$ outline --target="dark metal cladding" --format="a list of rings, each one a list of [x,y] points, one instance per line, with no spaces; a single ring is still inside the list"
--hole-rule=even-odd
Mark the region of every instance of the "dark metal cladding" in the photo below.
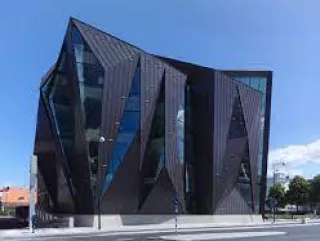
[[[139,214],[174,214],[173,200],[176,195],[175,187],[173,185],[172,180],[169,176],[168,171],[167,169],[162,169],[161,173],[160,173],[156,183],[144,203],[144,204],[140,210]]]
[[[228,134],[230,126],[231,119],[233,107],[236,95],[237,87],[236,83],[222,73],[215,71],[214,77],[213,98],[213,119],[214,117],[213,126],[213,141],[212,145],[213,157],[213,193],[215,193],[213,203],[213,209],[215,209],[218,202],[222,197],[224,190],[219,191],[219,187],[223,187],[224,186],[230,188],[231,184],[227,184],[225,179],[223,167],[223,162],[228,162],[231,157],[231,153],[227,152],[226,151],[228,140]],[[234,168],[233,166],[229,166],[230,169]]]
[[[179,163],[178,152],[177,134],[177,130],[176,125],[179,106],[183,100],[183,96],[185,92],[186,76],[180,72],[170,67],[166,67],[165,72],[165,167],[172,182],[177,194],[180,198],[181,205],[184,207],[185,206],[184,199],[185,201],[184,192],[184,184],[182,180],[184,179],[184,163]]]
[[[102,198],[101,208],[101,212],[107,214],[132,214],[137,213],[139,192],[139,186],[140,182],[139,173],[140,146],[139,139],[139,135],[137,135],[134,140],[122,162],[115,176],[106,193]]]
[[[148,54],[142,53],[141,56],[141,114],[140,118],[141,122],[140,124],[141,128],[141,157],[143,158],[148,140],[149,135],[152,121],[155,109],[157,99],[159,95],[161,82],[164,77],[164,65],[162,62]],[[142,159],[140,160],[140,167],[142,164]]]
[[[271,88],[272,74],[267,71],[219,71],[209,68],[149,54],[142,50],[80,21],[72,18],[69,23],[62,50],[56,63],[42,79],[34,152],[39,158],[39,207],[54,213],[97,214],[100,199],[102,214],[174,214],[174,200],[178,195],[179,212],[191,214],[252,214],[264,211],[265,188],[270,117]],[[263,76],[267,78],[266,95],[248,85],[241,83],[236,79],[240,76]],[[82,42],[81,64],[86,66],[86,79],[81,74],[82,70],[78,68],[79,47],[74,44],[73,29]],[[263,154],[259,153],[261,136],[261,110],[262,96],[265,97],[266,108],[264,115]],[[88,143],[88,130],[94,138],[104,136],[104,142],[94,143],[95,159],[88,158],[92,150]],[[84,104],[86,98],[95,98],[99,87],[99,107],[102,113],[94,113],[98,110]],[[62,96],[55,104],[51,96],[43,91],[56,91]],[[88,115],[96,121],[98,127],[86,127],[86,121]],[[98,67],[104,75],[99,75],[99,84],[94,73]],[[84,93],[82,88],[86,81],[88,97]],[[55,89],[58,82],[66,88]],[[57,115],[55,108],[63,112]],[[82,113],[89,108],[87,115]],[[67,139],[61,134],[68,134]],[[94,58],[94,65],[90,62]]]

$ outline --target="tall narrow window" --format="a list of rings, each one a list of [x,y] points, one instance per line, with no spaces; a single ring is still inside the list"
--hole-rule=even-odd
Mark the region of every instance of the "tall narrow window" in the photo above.
[[[72,33],[72,39],[74,50],[75,59],[77,71],[78,82],[80,93],[80,98],[84,123],[85,135],[86,140],[89,166],[90,166],[91,184],[94,191],[97,184],[98,156],[98,142],[100,133],[102,106],[102,100],[104,77],[104,71],[99,62],[86,43],[77,29],[73,26]]]

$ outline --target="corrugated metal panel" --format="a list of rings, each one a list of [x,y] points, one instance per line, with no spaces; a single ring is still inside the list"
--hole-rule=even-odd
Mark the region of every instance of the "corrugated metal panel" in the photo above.
[[[250,214],[251,212],[249,207],[246,202],[241,195],[238,189],[237,188],[233,188],[225,198],[219,204],[215,212],[216,215],[235,214]],[[226,190],[227,193],[230,190]]]
[[[119,124],[122,118],[125,106],[131,86],[135,71],[137,67],[138,61],[139,56],[136,56],[133,60],[127,61],[115,67],[105,70],[105,81],[103,93],[102,117],[102,121],[101,134],[106,138],[106,142],[103,144],[102,155],[104,164],[109,165],[111,161],[112,156],[115,142],[117,135],[118,130],[120,125]],[[106,173],[102,173],[102,180],[104,181]]]
[[[239,84],[239,92],[244,114],[246,127],[247,127],[248,135],[249,150],[251,171],[252,181],[252,187],[253,197],[255,196],[254,193],[258,190],[256,190],[256,185],[258,173],[258,167],[259,149],[260,139],[261,108],[261,102],[262,94],[259,92],[253,90],[246,86]]]
[[[140,182],[139,173],[139,167],[140,151],[139,134],[137,134],[134,140],[117,171],[116,174],[103,198],[102,196],[101,206],[101,210],[103,214],[132,214],[137,212],[138,207],[139,187]]]
[[[77,20],[73,19],[73,22],[84,36],[85,40],[90,44],[94,53],[101,63],[105,68],[110,68],[122,63],[124,61],[129,60],[138,54],[142,52],[142,51],[115,38],[108,35],[107,34]]]
[[[173,214],[174,212],[173,199],[176,195],[176,191],[174,186],[173,185],[172,180],[168,173],[168,170],[164,168],[160,173],[156,183],[155,184],[155,185],[146,199],[139,213],[142,214]]]
[[[163,75],[164,73],[164,66],[161,62],[150,55],[146,54],[141,54],[141,119],[140,117],[141,123],[141,155],[140,168],[142,164],[142,159],[144,156],[145,150],[148,140],[153,117],[154,115],[157,100],[159,96],[161,83],[164,79]]]
[[[220,176],[223,170],[223,160],[226,153],[226,148],[229,129],[231,120],[233,105],[235,100],[236,94],[236,84],[228,77],[222,73],[215,71],[214,76],[214,103],[213,112],[214,112],[213,133],[213,191],[215,198],[213,201],[213,208],[215,208],[219,199],[223,194],[223,192],[219,192],[219,187],[221,183]]]
[[[165,72],[165,138],[165,166],[175,188],[180,201],[185,208],[184,187],[184,165],[179,163],[178,153],[178,149],[177,136],[178,135],[176,125],[179,106],[182,100],[185,90],[186,76],[180,72],[170,67],[166,67]]]
[[[236,186],[239,176],[240,165],[241,161],[241,157],[243,154],[245,146],[247,139],[245,136],[244,138],[232,139],[228,140],[226,145],[225,154],[222,163],[222,169],[218,177],[218,182],[217,188],[215,193],[216,199],[216,204],[222,202],[230,193]]]

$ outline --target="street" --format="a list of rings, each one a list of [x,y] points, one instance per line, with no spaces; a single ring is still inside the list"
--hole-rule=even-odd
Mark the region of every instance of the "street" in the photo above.
[[[261,241],[293,241],[291,240],[301,241],[305,240],[312,241],[320,241],[320,234],[319,225],[300,225],[296,226],[280,227],[256,228],[238,228],[232,229],[216,230],[213,228],[203,229],[200,231],[189,232],[191,231],[181,231],[177,234],[174,232],[142,233],[138,233],[126,232],[109,234],[103,233],[71,235],[63,235],[51,237],[41,237],[17,238],[0,238],[1,241],[7,240],[16,241],[47,240],[81,241],[87,241],[91,240],[96,241],[136,241],[159,240],[176,240],[180,241],[203,240],[227,240],[234,241],[238,240]]]

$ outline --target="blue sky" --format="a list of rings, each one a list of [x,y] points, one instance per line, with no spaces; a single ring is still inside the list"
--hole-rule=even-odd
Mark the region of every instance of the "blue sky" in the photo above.
[[[0,10],[0,67],[1,73],[0,106],[0,186],[6,184],[19,185],[28,184],[28,175],[29,159],[33,149],[38,96],[38,86],[41,77],[56,59],[65,33],[69,17],[73,16],[100,28],[148,51],[154,53],[217,68],[238,69],[270,69],[274,71],[274,80],[270,147],[272,151],[271,162],[281,158],[291,163],[288,168],[291,173],[299,173],[309,176],[320,172],[320,115],[319,107],[320,93],[319,69],[320,65],[320,28],[319,1],[285,0],[243,0],[239,1],[229,0],[205,0],[199,1],[175,0],[149,1],[151,0],[75,1],[56,0],[52,1],[35,0],[23,1],[10,0],[2,2]]]

